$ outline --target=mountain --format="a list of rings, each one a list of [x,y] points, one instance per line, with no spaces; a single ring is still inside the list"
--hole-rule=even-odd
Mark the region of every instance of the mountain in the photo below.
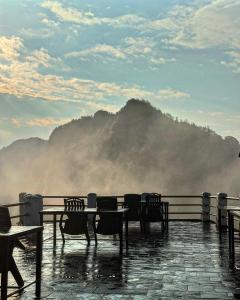
[[[208,128],[199,127],[184,121],[178,121],[168,114],[163,113],[152,106],[149,102],[131,99],[126,104],[118,113],[112,114],[105,111],[98,111],[93,116],[83,117],[58,127],[54,129],[48,141],[35,138],[17,141],[0,151],[0,189],[6,200],[16,198],[19,192],[24,192],[48,194],[86,194],[91,191],[101,194],[121,194],[131,192],[157,192],[173,194],[196,194],[206,191],[214,193],[224,191],[236,196],[240,192],[239,181],[240,180],[238,155],[239,149],[239,142],[233,137],[223,138]]]

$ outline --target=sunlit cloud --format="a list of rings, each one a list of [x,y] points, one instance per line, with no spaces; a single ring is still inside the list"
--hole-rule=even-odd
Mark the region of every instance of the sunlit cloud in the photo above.
[[[94,47],[84,50],[80,51],[76,51],[69,53],[66,54],[65,57],[76,57],[83,58],[89,56],[104,55],[109,55],[116,58],[125,58],[125,54],[120,50],[110,45],[103,44],[99,44]]]
[[[82,79],[73,77],[69,79],[65,79],[63,76],[48,74],[47,73],[48,68],[58,64],[61,60],[50,56],[47,50],[42,48],[29,53],[21,41],[21,48],[17,48],[26,54],[24,57],[19,58],[19,53],[15,51],[11,57],[15,59],[9,64],[0,64],[1,75],[0,88],[0,93],[4,93],[14,95],[20,98],[26,96],[34,98],[41,98],[50,101],[56,101],[77,102],[82,103],[90,107],[101,108],[106,107],[105,99],[111,96],[122,96],[126,98],[130,98],[134,97],[139,98],[155,98],[162,99],[186,97],[187,94],[173,90],[163,90],[156,92],[148,91],[137,85],[133,86],[121,85],[113,83]],[[116,111],[116,106],[108,104],[108,110],[112,111]],[[44,66],[46,70],[44,74],[40,73],[39,68],[40,66]],[[7,52],[6,56],[8,59],[9,55]],[[15,49],[13,45],[11,49]]]
[[[66,123],[70,121],[72,119],[67,118],[63,118],[59,119],[55,118],[36,118],[28,120],[16,118],[11,118],[11,120],[10,120],[13,125],[17,127],[25,126],[34,127],[47,127],[58,126]]]
[[[73,8],[64,6],[60,3],[56,1],[47,1],[42,2],[42,7],[49,10],[57,16],[59,20],[65,22],[69,22],[87,26],[92,26],[104,24],[117,27],[126,27],[130,26],[130,27],[139,25],[145,19],[136,15],[131,14],[123,15],[118,17],[112,18],[102,17],[97,17],[91,12],[84,12],[80,10]]]
[[[13,36],[9,38],[4,36],[0,37],[0,59],[6,60],[9,61],[17,59],[20,54],[19,50],[23,47],[23,42],[21,38]]]

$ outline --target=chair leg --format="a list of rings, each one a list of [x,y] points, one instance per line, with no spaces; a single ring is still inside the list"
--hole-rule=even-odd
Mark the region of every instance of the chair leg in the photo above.
[[[63,239],[63,244],[65,244],[65,239],[64,234],[61,230],[62,241]]]
[[[142,234],[143,232],[143,223],[141,219],[140,221],[140,230]]]
[[[92,224],[94,234],[95,244],[96,245],[97,245],[97,241],[96,226],[96,216],[94,216]]]
[[[89,247],[90,244],[90,238],[87,227],[85,230],[85,234],[87,241]]]
[[[19,271],[15,262],[14,258],[12,257],[10,260],[10,268],[9,268],[18,286],[20,287],[24,286],[24,282],[22,277]]]

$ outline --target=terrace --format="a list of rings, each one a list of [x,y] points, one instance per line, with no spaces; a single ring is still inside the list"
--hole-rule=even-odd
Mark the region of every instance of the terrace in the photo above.
[[[42,298],[47,299],[240,299],[240,271],[236,268],[240,263],[238,254],[240,250],[236,242],[236,257],[234,266],[229,258],[228,239],[227,230],[223,232],[220,240],[219,231],[216,225],[217,209],[220,203],[237,205],[239,199],[220,194],[216,196],[208,195],[207,199],[203,195],[195,196],[165,196],[164,201],[170,201],[170,214],[169,231],[162,233],[157,224],[152,225],[150,233],[146,235],[140,234],[139,223],[129,222],[129,252],[124,251],[122,256],[119,255],[119,243],[111,237],[104,237],[95,247],[94,240],[88,248],[86,239],[68,240],[63,247],[59,231],[56,250],[53,250],[52,233],[52,223],[45,219],[44,226],[43,260],[42,271]],[[15,250],[15,259],[27,284],[36,275],[33,267],[36,255],[31,251],[34,247],[30,241],[26,241],[28,252]],[[34,286],[30,286],[20,295],[16,295],[11,299],[33,299],[34,291]],[[53,197],[56,206],[62,202],[58,197]],[[226,226],[226,217],[222,215],[222,225]],[[45,206],[49,205],[47,195],[44,199]],[[9,285],[14,285],[12,278]],[[23,212],[20,217],[24,218]],[[18,219],[18,215],[13,219]]]

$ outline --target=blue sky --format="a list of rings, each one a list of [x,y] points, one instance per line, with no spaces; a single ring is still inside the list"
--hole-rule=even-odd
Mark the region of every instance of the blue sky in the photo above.
[[[208,126],[223,136],[233,135],[240,140],[240,83],[240,0],[199,0],[194,1],[166,0],[132,1],[128,0],[84,1],[71,0],[63,1],[0,0],[0,147],[5,146],[17,139],[35,136],[47,138],[53,128],[72,119],[91,114],[100,109],[116,112],[131,97],[149,100],[153,105],[174,116],[204,126]]]

